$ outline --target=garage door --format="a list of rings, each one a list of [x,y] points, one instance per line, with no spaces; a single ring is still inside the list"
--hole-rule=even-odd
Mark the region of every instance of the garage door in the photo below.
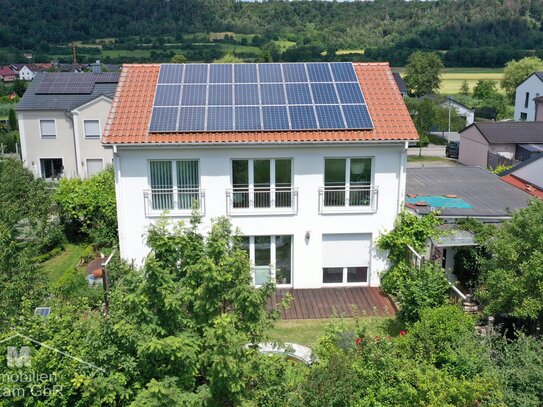
[[[323,285],[330,284],[367,284],[371,254],[371,234],[324,234],[322,240],[322,271]]]

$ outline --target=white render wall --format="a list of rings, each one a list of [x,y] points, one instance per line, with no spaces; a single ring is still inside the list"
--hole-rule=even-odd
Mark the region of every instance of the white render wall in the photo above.
[[[518,121],[521,120],[521,113],[526,113],[527,115],[526,121],[535,121],[535,105],[534,98],[543,95],[543,82],[534,74],[527,79],[517,87],[515,99],[515,103],[514,120]],[[529,93],[528,103],[528,107],[525,107],[526,93]]]
[[[514,171],[512,175],[516,176],[527,182],[532,184],[540,188],[543,188],[543,157],[537,160]]]
[[[405,190],[406,147],[405,142],[387,145],[371,144],[318,146],[314,145],[271,147],[267,146],[211,147],[193,147],[177,148],[173,146],[158,148],[132,148],[119,146],[114,162],[116,175],[116,185],[121,257],[141,265],[148,250],[145,244],[145,230],[156,218],[145,218],[143,190],[150,189],[148,176],[150,159],[199,159],[200,187],[205,189],[205,205],[204,232],[209,230],[210,219],[226,215],[226,190],[231,188],[231,160],[258,158],[292,158],[293,186],[298,189],[298,212],[294,215],[274,215],[232,216],[233,225],[240,228],[243,235],[293,235],[293,267],[292,284],[294,288],[322,288],[322,234],[371,234],[373,244],[382,232],[391,230],[398,211],[403,205]],[[372,157],[373,184],[379,187],[377,213],[319,214],[319,198],[318,189],[324,185],[324,157]],[[379,272],[387,269],[386,253],[378,253],[372,243],[369,276],[369,286],[379,286]],[[305,235],[309,230],[310,238],[306,242]],[[186,218],[171,218],[177,220]]]

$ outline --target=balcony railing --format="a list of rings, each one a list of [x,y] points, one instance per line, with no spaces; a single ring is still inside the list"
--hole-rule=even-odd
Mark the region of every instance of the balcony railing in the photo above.
[[[339,187],[335,186],[333,187],[327,187],[319,188],[319,212],[324,214],[329,213],[364,212],[372,213],[377,211],[378,193],[378,186],[349,186]]]
[[[160,216],[163,214],[173,216],[190,216],[195,208],[201,215],[205,215],[205,194],[203,189],[193,188],[172,188],[170,189],[162,189],[144,190],[145,212],[146,216]]]
[[[246,214],[293,214],[297,213],[298,207],[298,193],[297,188],[289,187],[260,187],[256,188],[235,188],[226,191],[227,205],[227,215]]]

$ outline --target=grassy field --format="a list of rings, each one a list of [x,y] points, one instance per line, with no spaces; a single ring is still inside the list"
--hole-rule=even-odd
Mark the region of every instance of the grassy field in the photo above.
[[[445,68],[441,77],[442,81],[440,89],[440,93],[444,95],[458,94],[464,80],[467,81],[471,92],[473,89],[478,80],[491,80],[497,82],[498,89],[503,92],[500,85],[500,81],[503,79],[503,68]],[[399,72],[403,74],[405,68],[401,67],[402,68],[393,68],[393,72]]]
[[[58,281],[65,272],[72,270],[78,265],[82,253],[87,246],[88,245],[82,244],[80,245],[68,244],[63,252],[57,256],[50,259],[42,264],[41,271],[47,275],[48,281],[51,287]]]
[[[324,334],[326,327],[333,321],[329,319],[315,319],[313,320],[282,320],[278,321],[274,329],[270,332],[270,336],[274,339],[280,341],[300,344],[311,347]],[[401,328],[395,319],[386,317],[365,317],[359,319],[360,325],[364,327],[368,336],[378,336],[397,335]],[[344,319],[347,327],[355,329],[356,324],[356,320],[351,318]]]
[[[358,54],[364,54],[366,50],[362,49],[346,49],[344,50],[340,50],[336,51],[336,54],[339,55]]]
[[[433,156],[414,156],[410,155],[406,158],[408,162],[434,162],[445,161],[449,161],[449,160],[443,157]]]

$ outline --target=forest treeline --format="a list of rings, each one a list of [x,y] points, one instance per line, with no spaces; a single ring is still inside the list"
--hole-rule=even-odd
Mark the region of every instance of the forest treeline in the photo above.
[[[295,42],[301,52],[311,50],[333,51],[343,49],[363,49],[367,60],[387,60],[396,65],[403,64],[414,49],[443,51],[446,66],[500,66],[509,59],[541,53],[543,48],[542,16],[543,4],[542,0],[455,0],[421,1],[385,0],[353,2],[305,1],[267,1],[260,3],[250,3],[231,0],[108,0],[59,0],[52,2],[33,0],[22,2],[5,0],[2,7],[2,22],[0,26],[0,48],[44,52],[51,45],[102,38],[124,38],[132,36],[171,36],[179,40],[190,33],[231,31],[236,33],[257,34],[268,39],[285,38]]]

